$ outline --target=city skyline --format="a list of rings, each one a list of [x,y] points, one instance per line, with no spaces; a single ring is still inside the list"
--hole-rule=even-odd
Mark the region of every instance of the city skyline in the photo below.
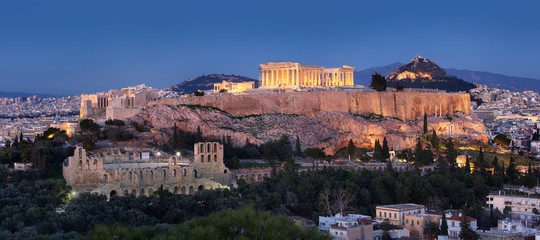
[[[3,83],[2,92],[33,92],[62,95],[89,93],[144,83],[155,88],[165,88],[204,74],[219,73],[241,75],[258,79],[257,65],[270,61],[283,60],[338,68],[345,63],[359,70],[399,62],[406,63],[417,54],[432,59],[442,67],[473,70],[540,79],[540,72],[535,61],[540,52],[538,45],[540,33],[533,30],[540,17],[534,11],[539,4],[530,0],[519,5],[510,3],[493,3],[488,1],[439,3],[428,1],[380,3],[362,3],[342,1],[332,4],[317,2],[280,2],[264,3],[231,1],[227,2],[181,3],[170,2],[148,5],[141,1],[76,3],[67,1],[54,4],[36,1],[28,3],[13,2],[0,4],[0,30],[4,34],[0,41],[0,78]]]

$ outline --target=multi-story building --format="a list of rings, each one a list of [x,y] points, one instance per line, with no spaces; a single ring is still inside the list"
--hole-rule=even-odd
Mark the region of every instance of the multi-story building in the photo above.
[[[448,227],[448,239],[451,240],[457,240],[459,239],[459,235],[461,231],[461,227],[460,223],[465,220],[469,222],[471,230],[476,231],[477,229],[477,219],[471,217],[465,216],[464,217],[461,213],[457,214],[451,214],[452,213],[445,215]],[[440,223],[441,225],[442,223],[442,218]]]
[[[339,213],[334,216],[328,217],[319,216],[319,230],[324,231],[328,231],[331,236],[335,239],[341,239],[343,240],[348,239],[369,240],[373,240],[373,222],[370,216],[361,215],[357,214],[341,214]]]
[[[533,228],[528,228],[523,225],[520,221],[515,221],[508,219],[498,221],[498,225],[496,228],[492,228],[488,231],[477,231],[477,232],[482,240],[515,240],[519,239],[526,240],[534,240],[536,235],[539,231]]]
[[[376,207],[376,220],[384,221],[384,220],[388,219],[392,225],[400,226],[404,225],[405,221],[405,216],[408,215],[422,214],[425,213],[425,207],[424,205],[409,203],[403,203],[405,204],[382,205]]]
[[[149,195],[161,188],[176,194],[192,194],[197,190],[220,188],[228,188],[230,181],[230,172],[223,162],[223,145],[216,142],[195,143],[193,157],[171,156],[153,149],[112,149],[98,150],[89,154],[81,147],[77,146],[73,156],[66,159],[63,165],[63,175],[68,185],[72,186],[76,192],[89,192],[103,194],[108,196],[121,195],[131,195],[136,196]]]
[[[442,218],[443,214],[439,212],[425,211],[425,213],[404,215],[405,223],[404,221],[403,227],[409,229],[412,237],[424,238],[428,238],[426,230],[430,228],[429,224],[433,224],[439,228],[439,223]]]
[[[491,194],[487,196],[486,202],[487,208],[497,209],[502,212],[507,211],[511,215],[512,219],[526,221],[534,225],[538,224],[540,220],[540,216],[539,212],[540,206],[540,198],[534,195],[530,196],[507,195],[503,193],[499,192],[498,194]]]

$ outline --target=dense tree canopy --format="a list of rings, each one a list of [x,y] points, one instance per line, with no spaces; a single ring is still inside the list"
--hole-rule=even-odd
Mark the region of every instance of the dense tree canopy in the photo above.
[[[386,91],[387,83],[386,78],[380,74],[376,72],[370,77],[372,78],[371,82],[370,87],[379,92]]]

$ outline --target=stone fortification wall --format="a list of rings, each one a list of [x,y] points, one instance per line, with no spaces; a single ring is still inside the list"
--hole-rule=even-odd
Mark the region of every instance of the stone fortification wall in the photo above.
[[[398,118],[402,120],[412,120],[424,115],[452,115],[456,112],[462,112],[468,116],[470,109],[470,98],[468,93],[429,93],[407,92],[359,92],[337,91],[315,91],[311,92],[287,92],[283,93],[269,92],[259,92],[243,95],[207,96],[172,99],[150,102],[149,106],[160,104],[174,105],[179,104],[185,104],[209,106],[218,108],[237,116],[256,114],[278,113],[287,114],[315,114],[319,111],[341,112],[351,114],[368,115],[372,113],[388,117]]]

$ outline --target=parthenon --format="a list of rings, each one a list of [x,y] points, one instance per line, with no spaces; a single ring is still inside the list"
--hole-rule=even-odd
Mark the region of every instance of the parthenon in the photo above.
[[[303,65],[299,63],[287,62],[268,62],[268,63],[260,65],[260,84],[261,88],[283,88],[306,87],[327,87],[350,86],[354,86],[353,77],[354,67],[343,65],[343,68],[327,68],[316,66]]]

